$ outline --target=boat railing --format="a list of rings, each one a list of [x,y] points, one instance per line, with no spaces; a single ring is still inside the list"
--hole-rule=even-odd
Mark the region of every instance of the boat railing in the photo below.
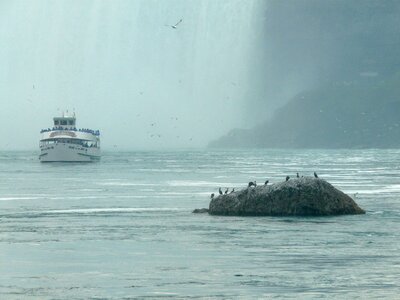
[[[100,131],[98,130],[93,130],[84,128],[80,128],[78,129],[74,127],[74,128],[67,129],[62,127],[55,127],[51,128],[43,129],[39,132],[42,133],[53,131],[66,131],[64,130],[70,131],[83,132],[92,134],[96,136],[98,136],[100,135]]]

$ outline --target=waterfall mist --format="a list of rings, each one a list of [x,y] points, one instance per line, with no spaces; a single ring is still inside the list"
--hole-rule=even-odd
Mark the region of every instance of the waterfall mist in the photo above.
[[[79,127],[88,127],[102,130],[103,147],[123,149],[137,148],[200,147],[234,127],[245,127],[249,119],[246,114],[246,97],[255,93],[252,84],[259,75],[256,56],[260,54],[260,38],[263,32],[264,14],[267,3],[261,0],[175,0],[165,1],[137,0],[133,1],[13,1],[0,3],[0,64],[0,96],[2,107],[0,115],[0,132],[4,139],[3,149],[34,149],[37,145],[39,129],[51,126],[51,118],[66,109],[75,110]],[[173,27],[181,19],[181,24]]]

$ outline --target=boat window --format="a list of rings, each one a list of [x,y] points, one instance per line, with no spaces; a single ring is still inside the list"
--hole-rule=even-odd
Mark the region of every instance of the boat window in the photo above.
[[[69,125],[74,125],[74,124],[73,120],[70,120],[69,123]]]
[[[66,120],[62,120],[64,121],[61,121],[61,125],[67,125],[67,121]]]
[[[59,125],[59,121],[57,120],[55,120],[54,123],[54,125]]]

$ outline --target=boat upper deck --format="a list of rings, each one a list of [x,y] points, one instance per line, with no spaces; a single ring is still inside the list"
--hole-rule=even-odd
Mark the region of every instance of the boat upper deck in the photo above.
[[[100,131],[98,130],[94,130],[82,128],[78,129],[75,127],[71,128],[67,128],[61,126],[57,127],[43,129],[39,132],[42,133],[56,131],[64,131],[81,132],[88,133],[96,136],[100,136]]]
[[[41,131],[41,137],[40,141],[58,140],[63,139],[79,140],[94,141],[98,141],[100,140],[100,136],[99,132],[88,131],[82,130],[81,131],[77,130],[66,130],[62,129],[64,130],[59,130]]]

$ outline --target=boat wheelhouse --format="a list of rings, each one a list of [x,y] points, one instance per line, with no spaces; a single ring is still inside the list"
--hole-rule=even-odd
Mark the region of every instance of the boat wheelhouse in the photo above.
[[[84,129],[77,129],[75,113],[72,115],[64,114],[60,117],[53,117],[53,128],[42,129],[41,132],[39,161],[44,162],[89,162],[99,160],[101,156],[100,151],[100,134],[99,130]]]

